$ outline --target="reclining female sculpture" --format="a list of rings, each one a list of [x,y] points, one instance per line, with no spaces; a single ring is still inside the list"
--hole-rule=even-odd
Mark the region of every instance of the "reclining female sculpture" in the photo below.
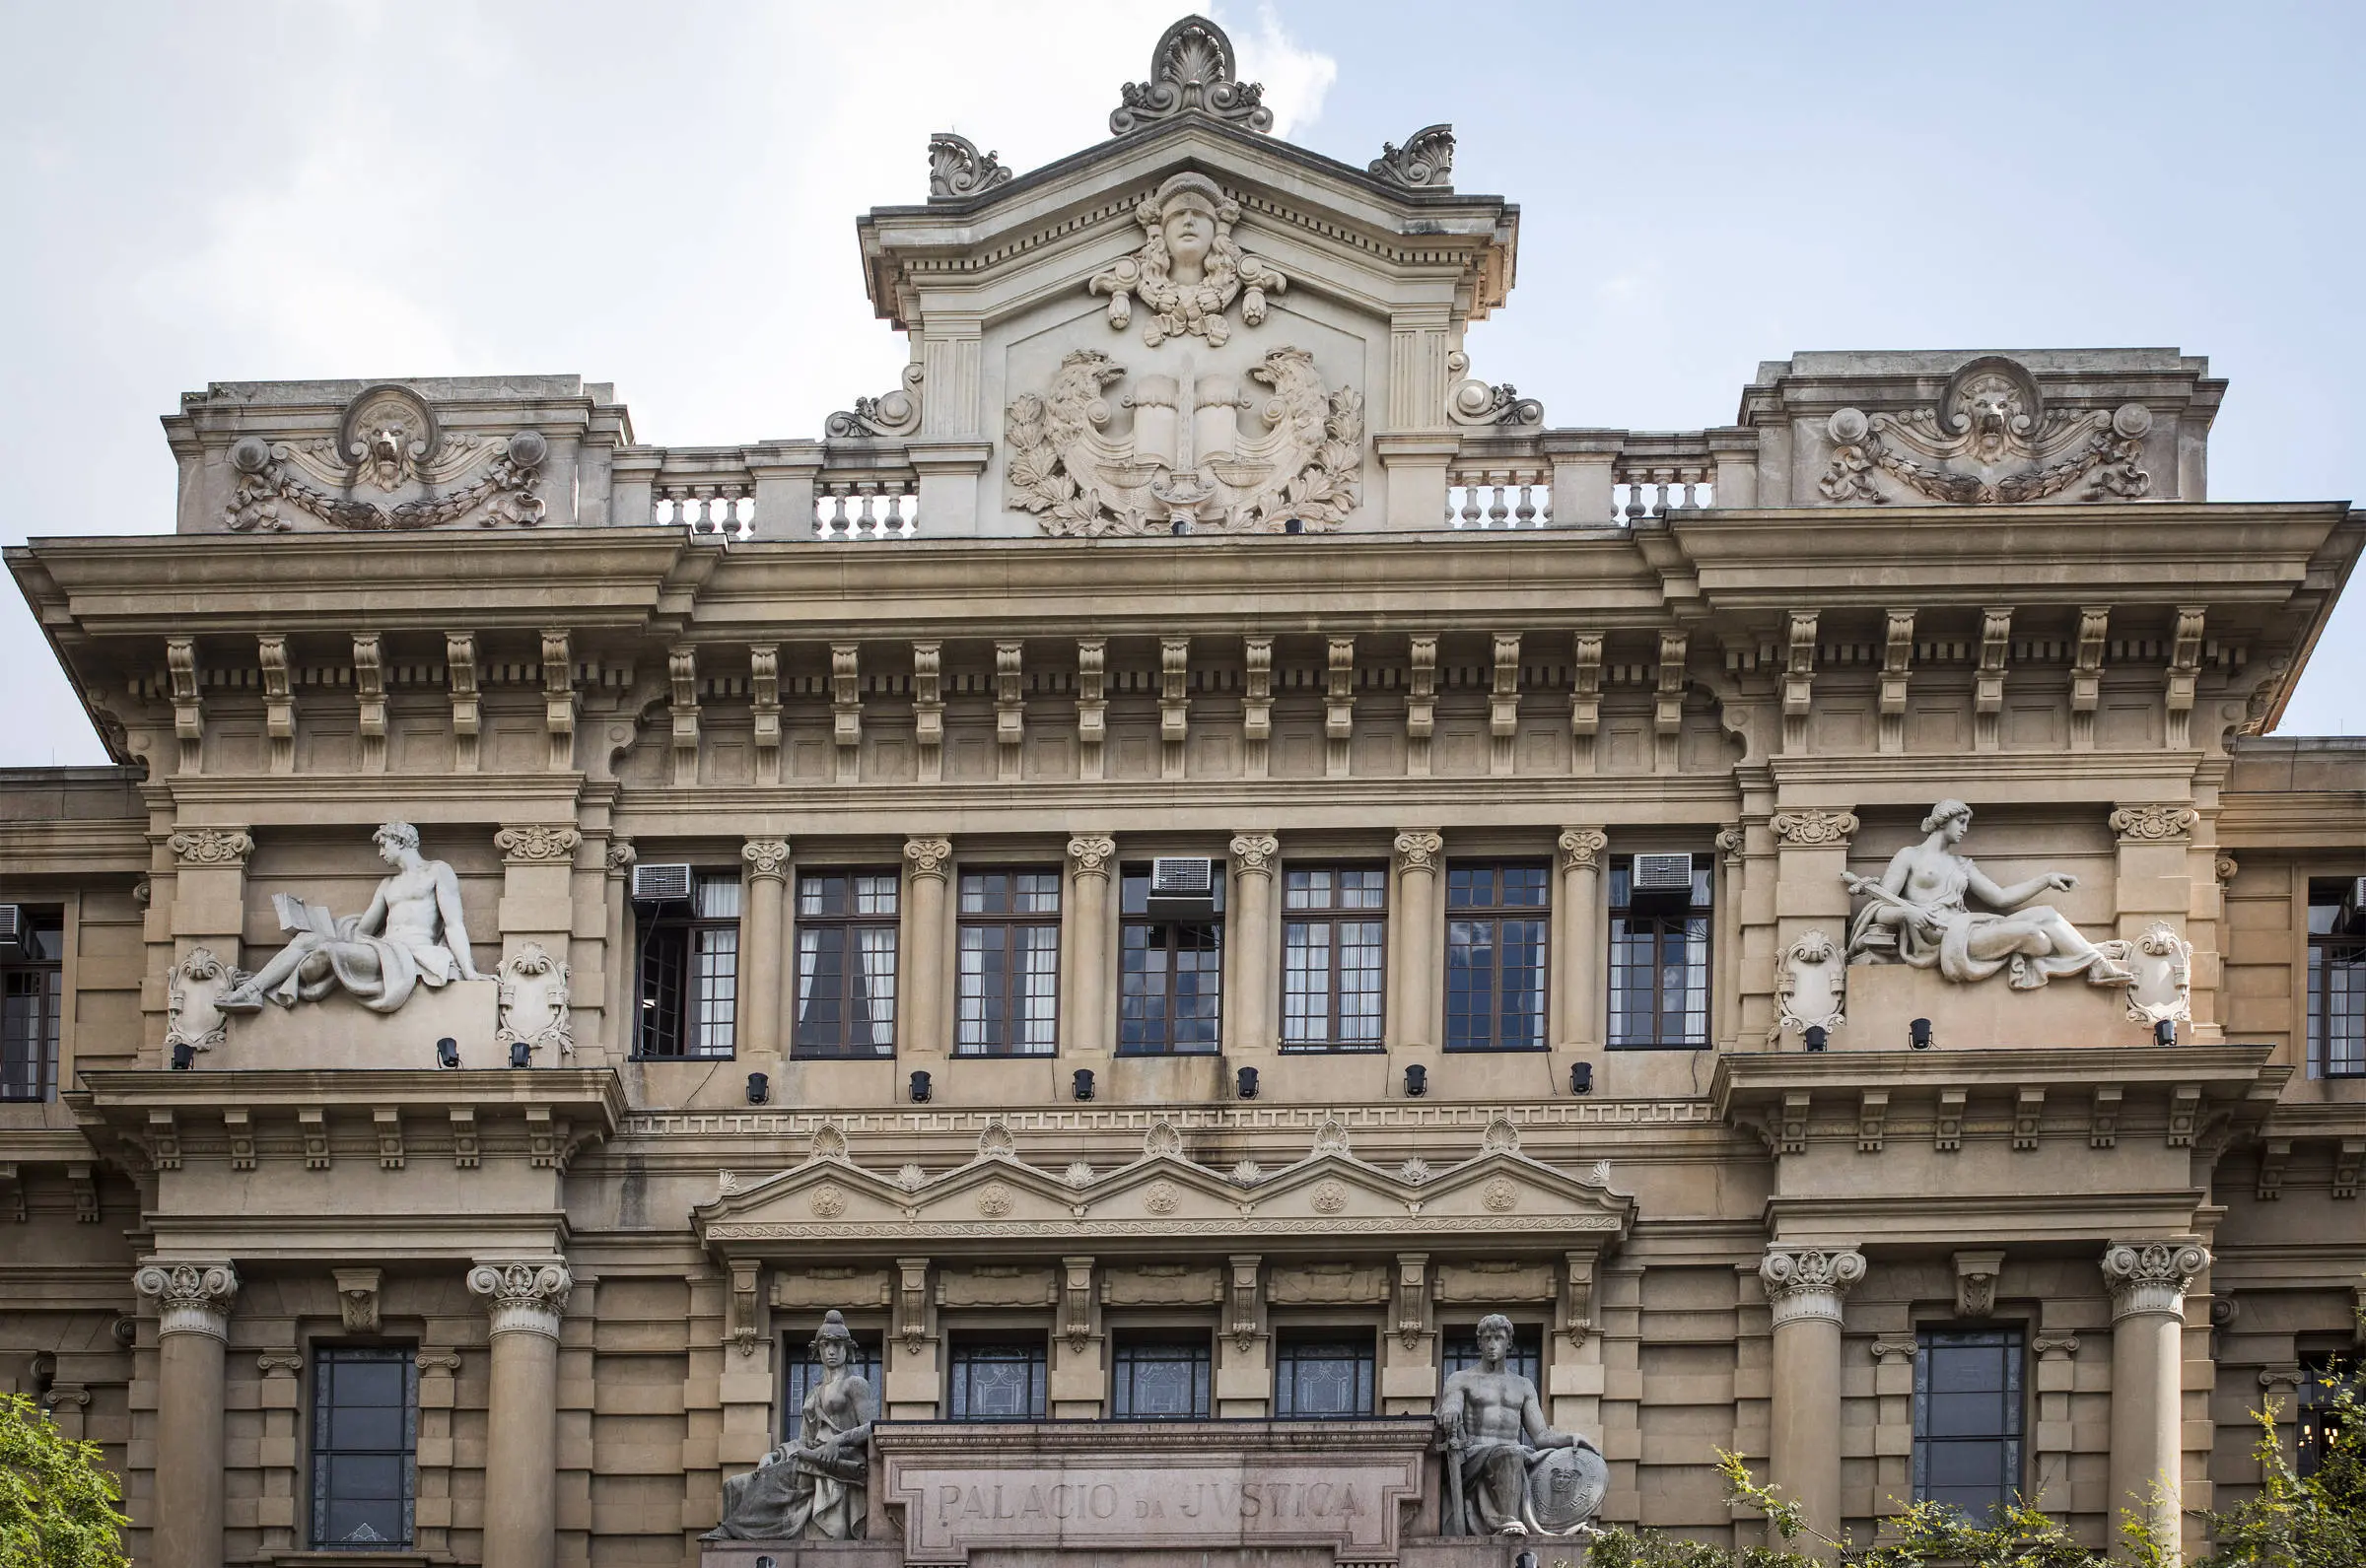
[[[1926,839],[1898,851],[1880,880],[1841,873],[1849,891],[1870,901],[1852,922],[1848,950],[1850,963],[1882,962],[1894,958],[1917,968],[1936,968],[1948,980],[1968,985],[2009,968],[2013,989],[2034,990],[2053,980],[2083,973],[2091,985],[2125,986],[2133,977],[2052,907],[2027,902],[2045,891],[2073,889],[2076,877],[2050,871],[2009,887],[1999,887],[1955,849],[1968,831],[1972,809],[1959,799],[1939,801],[1919,825]],[[1995,914],[1971,911],[1967,895],[1988,906]]]
[[[710,1540],[809,1538],[847,1540],[864,1537],[868,1507],[870,1441],[876,1400],[866,1379],[848,1368],[855,1341],[839,1311],[830,1310],[809,1348],[825,1371],[804,1398],[797,1440],[772,1449],[754,1471],[725,1480],[723,1522],[703,1537]]]

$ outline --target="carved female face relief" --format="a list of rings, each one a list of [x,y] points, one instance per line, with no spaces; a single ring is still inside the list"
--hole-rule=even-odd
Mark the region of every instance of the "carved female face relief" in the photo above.
[[[1160,229],[1170,260],[1170,275],[1177,284],[1196,285],[1204,277],[1205,264],[1217,239],[1214,218],[1195,204],[1177,204],[1162,215]]]

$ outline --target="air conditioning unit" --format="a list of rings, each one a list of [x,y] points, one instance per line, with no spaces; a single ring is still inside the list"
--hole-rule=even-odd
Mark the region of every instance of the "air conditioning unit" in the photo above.
[[[11,904],[0,904],[0,943],[15,943],[21,941],[25,926],[22,906]]]
[[[1155,919],[1204,921],[1214,919],[1217,866],[1211,857],[1156,857],[1152,863],[1148,913]]]
[[[1693,885],[1693,856],[1689,853],[1638,853],[1633,857],[1632,886],[1636,892],[1683,892],[1689,896]]]
[[[690,899],[692,888],[692,867],[687,863],[644,863],[635,866],[633,877],[633,900],[642,903],[685,902]]]

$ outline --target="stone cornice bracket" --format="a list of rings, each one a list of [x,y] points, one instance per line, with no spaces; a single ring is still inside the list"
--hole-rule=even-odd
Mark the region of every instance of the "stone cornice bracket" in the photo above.
[[[911,862],[912,874],[915,878],[927,877],[945,880],[952,855],[951,842],[944,838],[915,838],[906,841],[903,850],[904,857]]]
[[[1408,690],[1406,700],[1406,726],[1409,776],[1427,777],[1430,770],[1430,748],[1433,735],[1437,669],[1436,664],[1439,638],[1436,634],[1417,633],[1409,638]]]
[[[1596,745],[1599,732],[1604,638],[1600,633],[1573,633],[1570,713],[1573,773],[1590,774],[1597,771]]]
[[[452,730],[455,737],[454,770],[471,774],[478,771],[481,723],[476,640],[472,633],[446,633],[446,670]]]
[[[1392,847],[1398,870],[1434,872],[1443,847],[1442,835],[1433,830],[1409,830],[1396,835]]]
[[[1778,1329],[1791,1322],[1819,1319],[1842,1323],[1842,1300],[1847,1290],[1864,1277],[1867,1262],[1853,1248],[1829,1250],[1771,1244],[1758,1269],[1770,1303],[1772,1327]]]
[[[1015,641],[996,643],[995,704],[999,782],[1013,783],[1022,779],[1025,705],[1023,644]]]
[[[1260,1293],[1258,1287],[1261,1262],[1261,1255],[1235,1255],[1229,1258],[1226,1328],[1237,1350],[1246,1352],[1258,1336]]]
[[[2100,690],[2111,610],[2109,606],[2081,607],[2077,647],[2070,687],[2070,750],[2089,751],[2094,750],[2095,716],[2100,704]]]
[[[1104,834],[1085,834],[1070,839],[1066,852],[1072,874],[1076,878],[1094,877],[1106,880],[1112,874],[1117,849],[1113,838]]]
[[[671,716],[670,736],[673,786],[679,788],[695,786],[697,780],[700,734],[699,683],[696,647],[684,646],[673,648],[668,654],[669,707]]]
[[[777,644],[750,646],[751,714],[756,760],[756,782],[761,785],[779,784],[782,733],[779,668],[779,648]]]
[[[1663,630],[1659,635],[1659,651],[1655,674],[1654,724],[1654,771],[1662,773],[1679,772],[1683,702],[1688,677],[1689,634],[1679,630]]]
[[[1189,718],[1189,637],[1160,639],[1160,689],[1159,702],[1162,780],[1180,780],[1186,777]]]
[[[1356,637],[1350,636],[1327,638],[1327,670],[1325,733],[1326,739],[1326,777],[1347,778],[1352,770],[1352,745],[1356,682]]]
[[[1791,611],[1787,618],[1787,657],[1782,686],[1782,722],[1784,754],[1796,754],[1805,750],[1816,659],[1819,613],[1812,611]]]
[[[832,734],[836,755],[836,784],[860,784],[862,724],[862,701],[859,645],[852,643],[830,644],[831,667]]]
[[[744,843],[741,852],[751,879],[768,879],[785,882],[792,848],[787,840],[751,840]]]
[[[2163,741],[2167,749],[2182,750],[2191,747],[2191,715],[2194,704],[2206,611],[2202,606],[2181,606],[2178,610],[2171,661],[2166,672],[2166,721]]]
[[[628,840],[614,840],[609,843],[605,856],[606,872],[611,878],[622,879],[629,877],[638,857],[636,847]]]
[[[226,1341],[229,1316],[241,1284],[233,1264],[226,1261],[218,1262],[173,1262],[144,1264],[134,1274],[135,1291],[156,1301],[160,1314],[159,1337],[181,1332],[202,1333]]]
[[[1270,878],[1274,872],[1279,853],[1279,839],[1273,834],[1246,833],[1234,836],[1228,846],[1235,875],[1244,878],[1252,875]]]
[[[386,762],[386,705],[381,634],[375,632],[356,632],[352,639],[353,677],[357,704],[360,769],[367,774],[383,774]]]
[[[1109,116],[1110,135],[1118,137],[1187,112],[1200,112],[1243,130],[1270,133],[1274,115],[1262,102],[1262,84],[1237,82],[1234,51],[1226,33],[1206,18],[1190,15],[1167,29],[1154,48],[1148,80],[1121,86],[1121,103]]]
[[[482,1302],[491,1316],[491,1333],[535,1332],[555,1339],[573,1281],[565,1260],[555,1259],[483,1261],[471,1268],[466,1277],[467,1289]]]
[[[1975,719],[1974,750],[1981,753],[2000,750],[2000,723],[2014,607],[1989,607],[1983,610],[1980,659],[1975,678]]]
[[[560,774],[574,767],[574,738],[578,706],[570,630],[563,628],[546,628],[540,632],[540,664],[545,705],[545,724],[548,741],[546,771]]]
[[[2209,1253],[2196,1243],[2113,1244],[2102,1256],[2101,1265],[2112,1301],[2115,1320],[2142,1314],[2182,1317],[2185,1291],[2192,1278],[2209,1265]]]
[[[1884,660],[1880,678],[1877,748],[1883,754],[1903,754],[1906,749],[1906,720],[1908,694],[1911,681],[1916,612],[1914,608],[1890,609],[1886,615]]]
[[[1497,632],[1491,635],[1492,650],[1490,705],[1490,774],[1506,777],[1515,771],[1522,634]]]
[[[1061,1316],[1061,1331],[1072,1352],[1080,1354],[1089,1342],[1092,1329],[1093,1272],[1094,1261],[1088,1257],[1067,1257],[1062,1260]]]
[[[1367,170],[1387,183],[1411,189],[1451,189],[1455,141],[1450,123],[1428,125],[1414,133],[1403,147],[1384,142],[1382,155],[1368,164]]]
[[[2187,842],[2199,817],[2192,807],[2175,803],[2136,803],[2116,808],[2109,817],[2109,824],[2122,844],[2162,844]]]
[[[1720,829],[1714,839],[1715,846],[1729,864],[1738,866],[1747,854],[1747,833],[1744,826],[1737,824]]]
[[[1573,827],[1563,830],[1557,841],[1560,868],[1565,871],[1582,869],[1599,870],[1608,842],[1607,834],[1599,828],[1585,827]]]
[[[252,837],[244,828],[202,827],[182,830],[174,833],[166,841],[177,863],[184,866],[244,866],[254,848]]]
[[[1106,738],[1105,639],[1086,639],[1078,641],[1077,715],[1077,733],[1079,757],[1079,779],[1095,783],[1102,778],[1103,746]]]
[[[342,1326],[346,1332],[374,1334],[381,1331],[381,1295],[383,1271],[377,1267],[333,1268],[332,1273],[340,1307]]]
[[[1593,1329],[1593,1300],[1598,1254],[1590,1252],[1568,1252],[1565,1256],[1564,1294],[1565,1331],[1572,1348],[1581,1347]]]
[[[957,199],[977,195],[1012,180],[1013,170],[1000,164],[998,152],[981,153],[974,143],[952,131],[934,132],[928,143],[929,170],[929,195],[931,199]]]
[[[1797,847],[1844,847],[1859,828],[1858,818],[1852,811],[1810,808],[1793,812],[1779,812],[1773,817],[1770,825],[1776,838],[1784,844]]]
[[[1261,780],[1269,775],[1270,763],[1273,637],[1249,637],[1244,639],[1242,716],[1243,762],[1244,777]]]
[[[286,637],[272,634],[257,637],[258,662],[262,680],[269,771],[277,776],[295,772],[295,729]]]
[[[502,828],[494,836],[495,847],[501,851],[505,864],[561,864],[570,862],[582,840],[581,833],[573,826],[562,824],[522,824]]]
[[[914,734],[920,783],[940,783],[942,775],[943,707],[941,662],[942,645],[937,641],[917,641],[912,644]]]
[[[1993,1315],[1996,1290],[2005,1255],[2001,1250],[1958,1252],[1952,1256],[1956,1276],[1956,1306],[1958,1318],[1985,1319]]]
[[[193,638],[171,638],[166,643],[167,663],[174,717],[174,730],[178,745],[178,772],[192,774],[202,773],[203,715],[199,674]]]

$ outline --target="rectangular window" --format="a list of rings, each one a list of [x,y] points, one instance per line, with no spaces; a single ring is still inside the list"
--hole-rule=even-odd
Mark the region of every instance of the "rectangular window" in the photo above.
[[[322,1346],[314,1350],[312,1451],[313,1486],[312,1544],[339,1550],[400,1550],[412,1545],[417,1406],[417,1373],[414,1349],[408,1347]]]
[[[951,1347],[949,1419],[975,1421],[1037,1420],[1046,1416],[1047,1347],[1044,1338],[956,1334]]]
[[[636,1055],[645,1058],[730,1058],[734,1055],[741,884],[736,871],[695,872],[689,901],[659,906],[642,932],[640,1010]]]
[[[1973,1331],[1920,1331],[1915,1362],[1913,1460],[1915,1501],[1934,1501],[1959,1509],[1977,1524],[1988,1524],[1991,1510],[2018,1497],[2021,1475],[2023,1335],[2017,1329]]]
[[[900,881],[897,870],[821,870],[799,875],[797,914],[798,986],[793,1055],[801,1057],[882,1057],[894,1055]]]
[[[795,1440],[800,1432],[805,1398],[810,1390],[821,1382],[826,1370],[810,1349],[810,1334],[792,1332],[785,1336],[783,1397],[780,1405],[783,1441]],[[854,1331],[855,1345],[846,1365],[849,1373],[862,1377],[871,1390],[875,1412],[880,1395],[880,1334],[858,1329]]]
[[[1121,992],[1119,1052],[1124,1055],[1213,1054],[1219,1050],[1224,868],[1218,863],[1214,880],[1214,917],[1204,920],[1174,920],[1149,915],[1150,865],[1142,862],[1121,867]]]
[[[1062,874],[1056,869],[964,871],[959,888],[957,1036],[954,1050],[961,1056],[1051,1056],[1056,1049]]]
[[[2357,1361],[2352,1357],[2330,1351],[2301,1357],[2302,1380],[2298,1392],[2298,1469],[2303,1476],[2312,1475],[2325,1464],[2344,1429],[2341,1399],[2344,1390],[2366,1396],[2357,1376]]]
[[[1689,886],[1638,888],[1635,855],[1612,856],[1610,863],[1610,920],[1611,969],[1608,1045],[1624,1049],[1704,1049],[1709,1045],[1709,954],[1714,857],[1695,854]],[[1674,871],[1681,881],[1684,869],[1680,859]]]
[[[21,936],[0,967],[0,1101],[47,1101],[57,1094],[62,993],[63,911],[20,907]]]
[[[1284,1050],[1377,1049],[1382,1045],[1386,932],[1385,893],[1388,873],[1381,867],[1286,867],[1284,874],[1284,983],[1282,1044]]]
[[[1542,1390],[1542,1328],[1536,1325],[1514,1325],[1512,1343],[1506,1359],[1506,1370],[1523,1376]],[[1441,1377],[1463,1370],[1479,1368],[1481,1361],[1475,1324],[1450,1329],[1445,1339]]]
[[[1117,1419],[1171,1419],[1206,1418],[1211,1412],[1211,1348],[1208,1334],[1160,1330],[1116,1335],[1111,1414]]]
[[[1286,1330],[1277,1336],[1275,1415],[1279,1418],[1307,1419],[1367,1416],[1373,1413],[1375,1349],[1369,1329]]]
[[[1451,863],[1447,875],[1446,1050],[1545,1050],[1546,957],[1549,926],[1546,865],[1542,862],[1491,863]]]
[[[2310,880],[2308,913],[2308,1056],[2310,1075],[2324,1077],[2366,1076],[2366,877]]]

